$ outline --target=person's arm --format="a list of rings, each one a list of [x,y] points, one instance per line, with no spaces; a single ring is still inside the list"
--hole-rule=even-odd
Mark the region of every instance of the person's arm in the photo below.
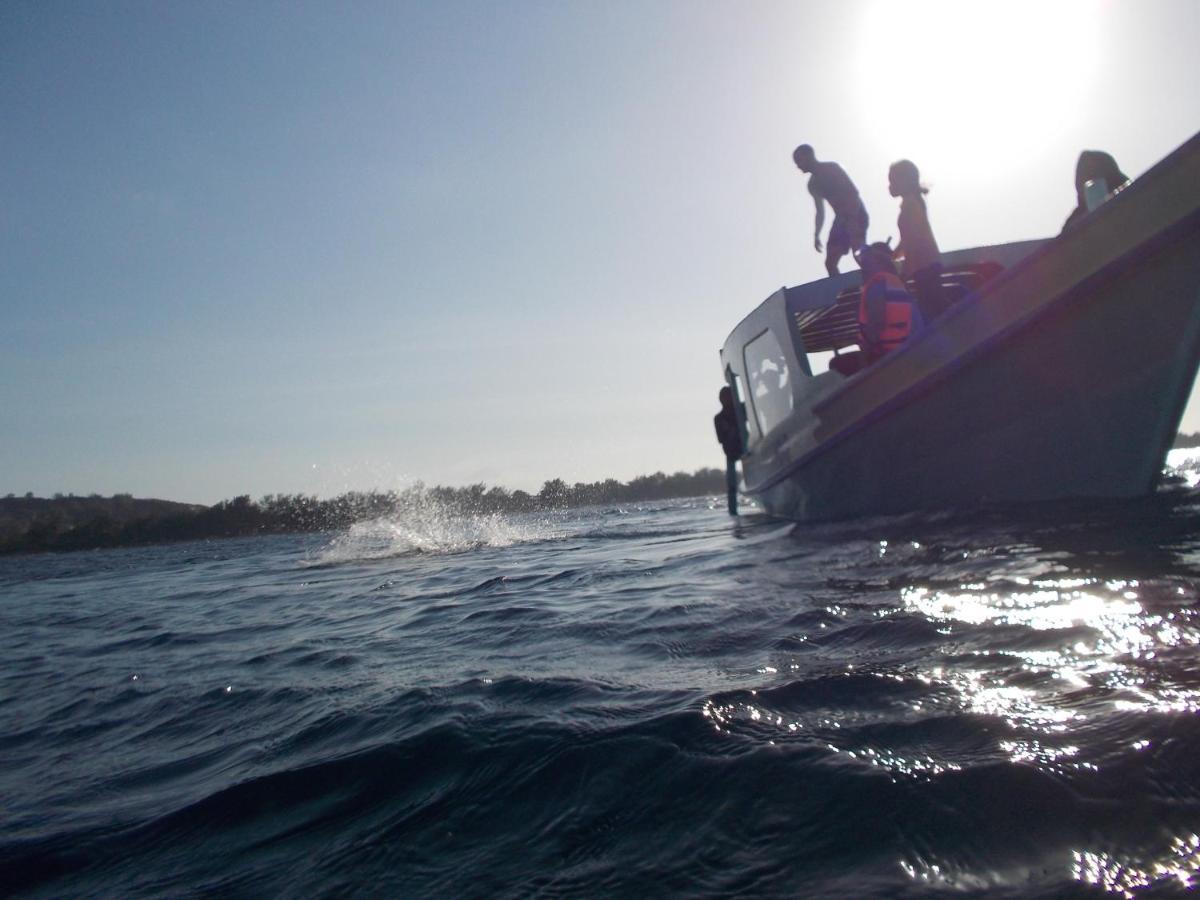
[[[825,213],[825,204],[824,199],[820,193],[814,189],[810,179],[809,190],[813,198],[816,210],[814,232],[814,249],[818,252],[822,252],[823,248],[821,240],[821,233],[823,228]]]

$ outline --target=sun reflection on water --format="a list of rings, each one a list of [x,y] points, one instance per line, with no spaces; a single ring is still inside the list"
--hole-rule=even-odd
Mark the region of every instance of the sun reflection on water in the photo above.
[[[1030,590],[998,592],[981,585],[960,585],[957,591],[932,591],[919,586],[902,590],[902,602],[907,610],[921,614],[934,622],[1022,626],[1037,632],[1064,631],[1062,646],[1057,650],[1014,650],[1028,666],[1052,668],[1063,681],[1081,686],[1092,683],[1086,676],[1107,672],[1128,676],[1123,685],[1136,689],[1143,681],[1126,663],[1153,660],[1161,649],[1200,643],[1200,632],[1172,612],[1165,615],[1148,612],[1140,601],[1137,582],[1102,582],[1086,579],[1065,579],[1029,582]],[[1110,686],[1118,686],[1120,678],[1110,681]]]
[[[743,736],[756,735],[772,746],[783,744],[812,748],[845,765],[875,768],[891,776],[893,781],[903,777],[927,780],[943,773],[962,770],[960,765],[947,759],[937,758],[929,753],[906,752],[877,742],[865,741],[856,732],[857,726],[872,723],[877,717],[868,713],[843,709],[784,713],[773,708],[752,689],[751,700],[732,699],[724,703],[710,697],[700,711],[718,733]],[[877,672],[869,674],[872,678],[903,683],[912,680],[899,675]],[[853,666],[848,666],[845,675],[851,675]],[[920,703],[913,706],[919,713]],[[841,736],[844,725],[847,733]]]
[[[913,586],[900,590],[901,606],[877,614],[916,614],[932,623],[946,638],[939,664],[883,670],[842,662],[840,676],[877,679],[896,687],[880,691],[886,710],[842,702],[796,707],[795,694],[751,691],[708,700],[701,711],[718,733],[761,740],[770,745],[806,746],[834,755],[845,764],[874,766],[896,777],[928,778],[963,767],[958,749],[942,756],[931,744],[906,745],[866,734],[862,728],[878,721],[921,723],[964,712],[1003,721],[1008,732],[995,736],[990,755],[1058,774],[1095,771],[1104,760],[1098,744],[1077,730],[1098,728],[1111,713],[1158,714],[1200,710],[1200,692],[1189,678],[1181,683],[1159,664],[1162,654],[1200,644],[1200,622],[1186,609],[1149,608],[1142,595],[1161,599],[1161,587],[1145,587],[1137,581],[1067,577],[1009,579],[1001,590],[996,582],[961,583],[950,591]],[[797,665],[781,660],[756,667],[758,676],[794,675]],[[1149,742],[1135,731],[1122,745],[1132,754],[1148,748]],[[840,617],[850,617],[851,611],[832,603],[825,610]]]
[[[1191,889],[1200,884],[1200,836],[1193,834],[1173,838],[1165,853],[1158,859],[1150,863],[1123,861],[1105,852],[1073,851],[1072,875],[1076,880],[1128,898],[1135,897],[1134,892],[1158,883],[1174,881],[1183,889]]]
[[[833,578],[796,600],[752,658],[726,670],[731,679],[703,702],[704,721],[739,757],[749,749],[794,767],[799,777],[815,771],[814,785],[862,785],[903,824],[886,853],[920,892],[945,889],[968,894],[991,890],[1131,896],[1200,888],[1200,836],[1193,742],[1200,724],[1200,578],[1187,560],[1175,559],[1165,569],[1120,545],[1123,533],[1107,543],[1072,537],[1046,547],[969,538],[971,563],[957,564],[958,542],[916,554],[916,541],[869,539],[854,543],[855,558],[871,557],[870,579]],[[951,558],[954,568],[935,568],[930,561]],[[1020,853],[1003,849],[1015,832]]]
[[[1111,894],[1132,898],[1152,887],[1191,890],[1200,885],[1200,836],[1189,833],[1171,838],[1168,845],[1148,860],[1134,859],[1103,851],[1075,850],[1070,853],[1070,874],[1075,881]],[[1004,882],[1004,878],[988,878],[956,866],[936,863],[928,859],[915,856],[908,859],[899,859],[899,866],[912,881],[947,888],[972,891],[983,890]],[[1026,878],[1029,872],[1019,873]]]

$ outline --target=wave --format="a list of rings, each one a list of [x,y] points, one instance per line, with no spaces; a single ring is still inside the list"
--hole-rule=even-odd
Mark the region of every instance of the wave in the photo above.
[[[1168,743],[1147,761],[1132,749],[1107,763],[1122,775],[1115,790],[1094,770],[1013,765],[996,752],[995,722],[985,717],[919,716],[892,722],[867,714],[834,733],[808,722],[797,736],[784,740],[759,718],[771,705],[811,708],[810,690],[837,705],[845,687],[876,696],[880,712],[902,706],[915,695],[880,678],[835,685],[827,678],[758,695],[732,691],[700,710],[686,693],[631,696],[627,688],[566,680],[511,680],[462,684],[449,697],[426,694],[395,706],[429,706],[433,721],[363,746],[339,753],[329,745],[357,730],[344,720],[327,722],[326,756],[276,769],[185,800],[148,821],[0,845],[0,876],[10,889],[53,890],[59,894],[101,884],[114,893],[206,892],[343,894],[370,884],[372,892],[431,896],[631,894],[901,895],[948,889],[1053,896],[1105,880],[1130,887],[1169,887],[1174,873],[1195,874],[1200,856],[1192,839],[1197,804],[1171,788],[1198,773],[1194,757]],[[1161,736],[1195,737],[1195,719],[1179,718]],[[560,713],[583,705],[597,712],[586,721]]]

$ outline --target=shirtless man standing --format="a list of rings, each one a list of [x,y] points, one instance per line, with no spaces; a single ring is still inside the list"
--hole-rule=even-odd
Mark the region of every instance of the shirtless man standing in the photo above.
[[[816,211],[814,247],[818,253],[822,251],[821,233],[824,223],[825,211],[824,205],[827,200],[834,212],[834,220],[827,239],[825,266],[830,277],[837,274],[840,257],[865,245],[868,216],[854,184],[837,163],[817,161],[812,146],[802,143],[793,153],[794,162],[800,170],[810,174],[808,189],[814,200]]]

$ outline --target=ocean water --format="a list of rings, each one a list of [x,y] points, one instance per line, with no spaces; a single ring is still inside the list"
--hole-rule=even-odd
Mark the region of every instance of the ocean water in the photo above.
[[[1183,478],[1144,502],[982,509],[804,527],[750,513],[733,521],[715,498],[579,510],[544,516],[455,518],[426,503],[338,534],[269,537],[0,560],[0,893],[51,896],[354,894],[418,897],[606,896],[1172,896],[1200,883],[1200,500],[1195,462],[1177,458]]]

